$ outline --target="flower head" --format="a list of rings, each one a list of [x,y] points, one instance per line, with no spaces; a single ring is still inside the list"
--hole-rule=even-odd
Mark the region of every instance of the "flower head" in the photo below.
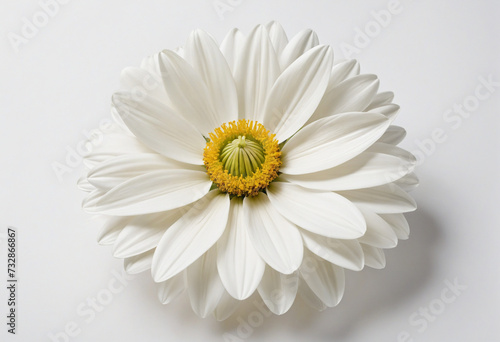
[[[205,32],[198,30],[192,33],[184,46],[174,51],[166,50],[145,59],[139,68],[126,68],[122,75],[122,90],[113,96],[113,116],[117,124],[106,133],[102,144],[94,148],[85,160],[86,170],[79,182],[80,187],[89,192],[83,205],[88,212],[100,214],[104,221],[99,240],[101,244],[113,244],[115,257],[124,258],[126,271],[136,273],[151,269],[154,281],[158,283],[160,300],[165,304],[187,289],[194,311],[203,317],[213,312],[218,319],[224,319],[244,300],[257,291],[271,311],[280,315],[289,309],[298,293],[309,303],[319,309],[334,306],[340,301],[344,288],[344,269],[361,270],[365,265],[381,269],[385,264],[383,249],[396,246],[398,239],[407,239],[409,231],[403,213],[414,210],[415,204],[405,191],[418,184],[413,172],[416,158],[396,145],[404,138],[405,130],[392,124],[399,107],[392,103],[393,93],[378,91],[379,81],[375,75],[360,74],[357,61],[334,61],[331,48],[319,43],[314,31],[304,30],[289,40],[279,23],[256,27],[247,37],[238,30],[231,30],[220,45]],[[282,291],[277,300],[274,291]]]
[[[210,133],[210,137],[204,152],[204,163],[210,178],[221,191],[237,196],[257,196],[259,192],[265,190],[268,186],[278,175],[279,168],[281,164],[279,147],[276,139],[259,123],[246,120],[240,120],[236,122],[232,122],[223,125],[215,130],[215,134]]]

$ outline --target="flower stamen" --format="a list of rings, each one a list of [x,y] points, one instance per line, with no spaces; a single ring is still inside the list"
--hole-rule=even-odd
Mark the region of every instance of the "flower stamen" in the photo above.
[[[259,123],[248,120],[239,120],[224,124],[209,134],[210,138],[204,150],[204,163],[210,178],[220,190],[238,196],[254,196],[264,189],[277,177],[279,168],[281,164],[279,146],[273,135]]]

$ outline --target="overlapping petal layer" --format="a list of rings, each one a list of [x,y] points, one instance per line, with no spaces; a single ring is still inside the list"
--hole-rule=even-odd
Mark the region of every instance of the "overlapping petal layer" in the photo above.
[[[298,293],[306,303],[320,310],[337,305],[344,294],[344,269],[358,271],[365,267],[384,268],[386,261],[383,249],[395,247],[399,239],[408,239],[409,227],[403,214],[416,209],[415,201],[405,192],[419,184],[414,172],[416,161],[412,154],[397,146],[406,134],[404,129],[392,124],[399,109],[392,92],[379,92],[380,80],[374,75],[362,74],[357,60],[335,61],[331,47],[321,45],[315,32],[305,29],[289,39],[280,24],[274,22],[254,28],[247,36],[237,29],[231,30],[220,45],[208,34],[200,30],[193,31],[184,46],[145,58],[140,67],[124,69],[121,79],[122,90],[112,97],[112,116],[116,124],[88,143],[90,152],[85,159],[85,171],[77,185],[88,194],[82,204],[89,213],[99,214],[102,225],[98,238],[99,243],[113,246],[113,256],[124,259],[124,269],[132,275],[149,270],[157,283],[159,300],[166,305],[186,291],[194,312],[203,318],[212,313],[219,321],[228,318],[242,301],[257,293],[272,313],[281,314],[288,312]],[[235,120],[254,120],[270,131],[268,141],[276,140],[275,158],[279,158],[280,169],[256,196],[241,197],[220,191],[208,176],[204,148],[214,131]],[[221,143],[232,142],[243,158],[251,153],[253,162],[266,163],[265,149],[249,136],[236,136],[222,138]],[[248,140],[253,147],[242,152]]]

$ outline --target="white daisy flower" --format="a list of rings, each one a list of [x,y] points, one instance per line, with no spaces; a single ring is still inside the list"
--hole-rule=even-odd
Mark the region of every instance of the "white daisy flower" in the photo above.
[[[272,312],[282,315],[291,307],[298,293],[308,303],[321,310],[338,304],[344,292],[344,269],[360,271],[365,265],[382,269],[385,265],[383,249],[395,247],[399,239],[407,239],[410,230],[402,213],[416,209],[415,202],[405,192],[419,182],[414,175],[415,158],[408,152],[396,146],[406,134],[403,128],[391,125],[400,106],[392,103],[393,93],[378,92],[379,82],[375,75],[360,74],[358,63],[354,60],[334,62],[332,48],[320,44],[314,31],[304,30],[289,40],[279,23],[254,28],[248,36],[234,28],[219,46],[212,37],[199,29],[191,33],[184,47],[159,53],[145,59],[139,68],[126,68],[122,74],[122,91],[113,95],[113,115],[117,125],[106,133],[103,143],[95,147],[85,160],[86,170],[79,182],[80,187],[89,192],[83,204],[87,212],[101,214],[104,222],[98,242],[114,245],[114,257],[123,258],[127,272],[139,273],[150,269],[155,282],[159,283],[159,298],[164,303],[170,302],[186,289],[194,311],[203,318],[212,312],[219,319],[226,319],[238,305],[257,291]]]

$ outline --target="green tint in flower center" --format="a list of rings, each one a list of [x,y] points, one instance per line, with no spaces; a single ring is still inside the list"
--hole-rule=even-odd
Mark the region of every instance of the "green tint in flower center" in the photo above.
[[[224,123],[209,134],[209,139],[203,153],[203,160],[210,178],[217,186],[220,191],[236,196],[256,196],[270,184],[277,176],[281,165],[279,145],[275,137],[258,122],[241,119],[241,120]]]
[[[248,137],[239,135],[239,137],[227,143],[222,149],[220,159],[224,169],[228,171],[232,175],[237,177],[241,176],[245,177],[253,175],[256,170],[260,167],[265,160],[265,154],[263,146],[258,142]]]

